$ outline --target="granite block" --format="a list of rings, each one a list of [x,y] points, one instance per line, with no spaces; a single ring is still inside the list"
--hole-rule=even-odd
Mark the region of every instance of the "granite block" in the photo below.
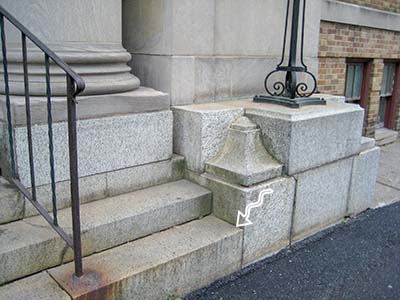
[[[25,201],[22,195],[4,178],[0,176],[0,224],[6,223],[20,219],[23,217],[25,205]]]
[[[264,146],[277,160],[284,164],[287,174],[291,175],[324,165],[342,159],[352,156],[360,151],[364,111],[357,105],[332,102],[328,102],[326,106],[306,106],[299,109],[293,109],[282,106],[264,103],[256,103],[251,100],[223,102],[224,104],[245,109],[245,115],[261,128]]]
[[[172,111],[161,111],[155,112],[77,121],[78,144],[79,176],[83,177],[168,159],[172,156]],[[50,183],[50,176],[47,125],[36,125],[32,127],[34,157],[36,180],[36,185],[44,185]],[[69,180],[69,166],[67,124],[62,123],[53,124],[55,165],[55,177],[57,182]],[[18,173],[23,184],[29,187],[30,181],[26,127],[17,127],[15,131],[16,152]]]
[[[247,205],[257,201],[260,192],[269,188],[273,189],[274,193],[265,197],[264,203],[261,207],[251,210],[250,219],[253,225],[247,226],[243,228],[244,235],[243,254],[243,264],[246,265],[256,261],[285,247],[289,244],[291,223],[292,218],[295,187],[295,180],[292,178],[279,178],[247,188],[225,182],[218,178],[207,174],[201,176],[207,180],[207,188],[213,192],[213,212],[219,218],[235,225],[237,221],[238,210],[244,212]]]
[[[204,172],[205,162],[214,157],[223,146],[230,124],[237,118],[243,114],[242,108],[234,108],[219,104],[200,104],[198,105],[179,106],[173,108],[174,116],[174,152],[185,157],[187,168],[193,171]]]
[[[374,206],[376,183],[379,168],[380,150],[379,146],[362,152],[354,158],[353,168],[351,180],[350,192],[348,206],[348,214],[353,215],[360,213],[365,210]]]
[[[353,160],[353,158],[342,160],[314,169],[295,175],[297,183],[294,217],[292,233],[292,238],[296,240],[318,231],[325,227],[335,223],[345,217],[346,214]]]

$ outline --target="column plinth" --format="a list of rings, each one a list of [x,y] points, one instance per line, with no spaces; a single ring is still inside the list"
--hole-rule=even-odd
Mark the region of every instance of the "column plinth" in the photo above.
[[[67,1],[59,0],[5,0],[2,4],[9,12],[69,65],[77,73],[82,76],[86,83],[86,89],[82,95],[101,95],[128,92],[137,89],[140,85],[139,79],[131,73],[131,69],[127,64],[132,56],[122,47],[122,31],[121,0],[71,0]],[[7,51],[9,65],[10,89],[11,95],[24,95],[24,90],[21,45],[21,35],[10,23],[6,22]],[[46,96],[44,56],[43,52],[31,43],[28,43],[28,52],[30,91],[31,96]],[[65,72],[52,64],[51,69],[51,80],[52,96],[62,96],[66,94]],[[4,93],[4,84],[0,84],[0,93]]]

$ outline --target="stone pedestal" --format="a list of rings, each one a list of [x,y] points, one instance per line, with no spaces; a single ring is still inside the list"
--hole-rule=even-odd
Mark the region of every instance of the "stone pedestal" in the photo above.
[[[364,112],[359,106],[345,103],[338,97],[328,97],[327,106],[310,106],[296,109],[270,104],[258,103],[248,100],[229,101],[222,104],[202,104],[173,108],[176,114],[175,123],[174,140],[178,141],[179,149],[186,149],[185,153],[187,168],[187,177],[198,182],[213,191],[213,213],[218,217],[234,225],[237,224],[238,211],[244,212],[249,204],[257,202],[260,192],[268,188],[274,189],[274,193],[266,198],[262,205],[252,210],[250,220],[253,224],[243,228],[244,234],[244,245],[243,263],[249,264],[290,244],[335,224],[347,216],[357,214],[373,206],[373,197],[379,158],[379,148],[375,147],[374,140],[361,137]],[[240,113],[227,129],[228,118],[224,116],[227,111],[231,113],[238,109]],[[189,126],[185,125],[188,120],[196,120],[195,125],[202,130],[191,130]],[[210,119],[211,115],[214,122],[204,121]],[[283,167],[283,172],[278,171]]]

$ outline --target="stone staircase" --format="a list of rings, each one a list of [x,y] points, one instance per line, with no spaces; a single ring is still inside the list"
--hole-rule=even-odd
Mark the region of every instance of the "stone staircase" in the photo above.
[[[85,276],[78,284],[73,275],[72,252],[65,243],[47,224],[41,216],[26,217],[0,226],[0,299],[160,299],[164,299],[171,294],[182,294],[203,286],[222,276],[239,269],[241,264],[241,231],[217,218],[210,216],[212,196],[210,191],[187,180],[181,179],[128,193],[82,204],[81,208],[82,236]],[[69,208],[59,209],[59,222],[61,227],[71,232],[71,213]],[[1,202],[5,203],[10,191],[2,194]],[[39,288],[31,288],[37,284]]]

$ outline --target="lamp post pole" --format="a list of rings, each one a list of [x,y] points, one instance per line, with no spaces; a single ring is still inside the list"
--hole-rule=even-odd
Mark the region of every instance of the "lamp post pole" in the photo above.
[[[294,0],[294,3],[291,28],[290,51],[289,56],[288,67],[290,68],[296,65],[297,57],[297,50],[298,30],[299,16],[300,4],[300,0]],[[288,69],[286,76],[286,83],[289,88],[285,90],[284,96],[288,97],[292,99],[296,98],[296,94],[297,78],[295,71]]]
[[[264,84],[266,90],[269,95],[258,95],[254,97],[254,102],[264,102],[287,106],[293,108],[299,108],[306,105],[326,105],[326,100],[315,97],[310,97],[317,91],[317,81],[315,76],[310,72],[304,62],[304,40],[305,22],[306,0],[287,0],[287,6],[285,28],[283,42],[282,58],[275,70],[271,72],[266,76]],[[288,34],[288,24],[290,8],[292,3],[292,12],[290,36],[290,41],[289,56],[287,62],[287,66],[282,66],[285,60],[286,44],[286,38]],[[300,64],[302,65],[297,65],[298,61],[297,55],[298,51],[300,14],[301,1],[303,10],[302,14],[301,35]],[[297,73],[303,73],[309,75],[313,84],[310,88],[306,82],[302,82],[298,83],[297,78]],[[280,72],[286,72],[285,82],[277,81],[271,83],[270,80],[272,75]],[[272,85],[272,91],[270,88]]]

